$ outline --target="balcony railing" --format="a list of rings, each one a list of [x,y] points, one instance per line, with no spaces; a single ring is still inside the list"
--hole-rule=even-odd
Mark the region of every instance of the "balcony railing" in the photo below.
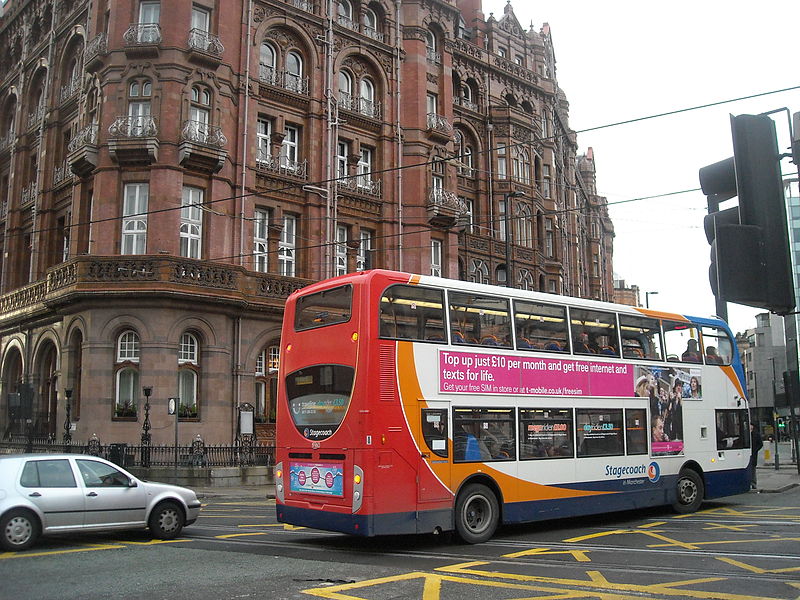
[[[68,83],[61,87],[59,97],[60,103],[64,103],[77,93],[79,91],[81,82],[81,75],[75,75],[70,79]]]
[[[358,113],[374,119],[380,119],[381,115],[381,103],[354,96],[346,93],[340,92],[338,100],[338,104],[340,108]]]
[[[68,179],[72,178],[73,174],[68,163],[65,159],[60,165],[56,165],[54,169],[53,176],[53,184],[54,186],[58,185]]]
[[[36,181],[31,181],[29,185],[23,188],[21,196],[21,205],[26,205],[33,202],[36,198],[38,190],[38,186]]]
[[[293,161],[283,156],[274,157],[260,150],[257,155],[256,163],[257,169],[264,171],[306,179],[307,176],[307,161]]]
[[[464,201],[458,197],[456,193],[443,189],[435,188],[430,190],[429,199],[429,204],[434,206],[448,209],[460,215],[468,214],[468,207]]]
[[[50,297],[79,289],[81,293],[97,293],[103,296],[111,289],[139,293],[136,285],[142,285],[150,294],[156,285],[172,294],[183,289],[175,286],[191,286],[183,291],[195,296],[199,293],[217,297],[219,288],[230,290],[234,294],[257,301],[285,300],[291,293],[311,282],[307,280],[265,273],[255,273],[238,266],[166,256],[78,256],[49,269],[43,279],[0,296],[0,323],[21,317],[16,311],[26,310],[39,311]]]
[[[362,32],[365,36],[369,38],[380,42],[384,42],[385,38],[384,34],[371,27],[363,26],[362,28]]]
[[[426,57],[429,62],[436,64],[441,64],[442,60],[441,53],[429,47],[426,47]]]
[[[4,151],[12,146],[16,138],[15,132],[11,129],[4,137],[0,137],[0,152]]]
[[[337,18],[337,24],[347,29],[354,31],[359,31],[359,27],[357,22],[350,18],[340,15]]]
[[[288,0],[288,4],[292,5],[294,7],[313,14],[315,13],[315,4],[307,0]]]
[[[72,152],[85,145],[96,145],[98,141],[98,125],[95,123],[91,123],[80,130],[72,140],[68,143],[68,152]]]
[[[36,107],[28,116],[27,123],[28,128],[31,129],[39,125],[44,118],[45,110],[45,105]]]
[[[154,116],[118,116],[109,128],[109,135],[113,137],[144,138],[155,137],[158,132]]]
[[[364,194],[376,197],[381,197],[381,180],[372,180],[365,175],[359,175],[357,176],[348,177],[337,179],[336,185],[338,189]]]
[[[97,57],[107,53],[107,33],[101,33],[88,42],[84,54],[84,64],[87,65],[93,61]]]
[[[201,29],[193,28],[189,32],[188,44],[191,49],[195,50],[216,56],[221,56],[224,51],[224,47],[219,38],[219,37]]]
[[[161,43],[162,37],[159,23],[137,23],[130,26],[123,35],[123,39],[128,46],[133,46],[156,45]]]
[[[186,140],[199,143],[205,145],[220,148],[225,147],[228,142],[220,127],[210,125],[200,121],[187,120],[183,125],[182,134],[182,140]]]
[[[309,81],[307,77],[303,77],[284,71],[275,69],[275,68],[261,65],[259,73],[260,81],[269,85],[286,89],[295,93],[305,95],[309,95]]]
[[[444,116],[434,113],[427,113],[427,127],[429,131],[437,132],[448,136],[452,134],[453,128],[449,122]]]
[[[472,101],[462,97],[455,97],[454,99],[456,104],[468,109],[476,112],[480,112],[480,108],[478,104]]]

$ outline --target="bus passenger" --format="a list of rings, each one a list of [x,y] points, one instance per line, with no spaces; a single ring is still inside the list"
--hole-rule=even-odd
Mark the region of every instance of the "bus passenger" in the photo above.
[[[698,351],[698,343],[696,339],[688,339],[686,351],[682,355],[682,361],[687,362],[701,362],[700,355]]]

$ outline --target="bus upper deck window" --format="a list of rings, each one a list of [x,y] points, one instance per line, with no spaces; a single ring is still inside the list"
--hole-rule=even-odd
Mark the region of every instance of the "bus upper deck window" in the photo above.
[[[701,330],[704,350],[704,355],[705,363],[711,365],[730,365],[733,352],[733,343],[725,330],[720,328],[708,326],[704,326]]]
[[[443,291],[411,285],[393,285],[385,290],[380,300],[380,337],[384,338],[420,341],[445,342],[446,338],[444,327],[444,314]]]
[[[516,331],[516,345],[519,350],[561,352],[569,352],[570,348],[567,323],[566,308],[562,306],[557,306],[525,301],[514,301],[514,315]]]
[[[623,358],[634,359],[663,360],[660,321],[653,318],[619,314]]]
[[[346,285],[302,296],[296,301],[295,322],[295,331],[302,331],[342,323],[349,322],[352,312],[352,299],[353,291],[351,285]]]
[[[480,345],[507,348],[512,347],[511,338],[511,325],[508,299],[488,296],[482,296],[477,294],[451,291],[449,295],[451,341],[456,344]]]

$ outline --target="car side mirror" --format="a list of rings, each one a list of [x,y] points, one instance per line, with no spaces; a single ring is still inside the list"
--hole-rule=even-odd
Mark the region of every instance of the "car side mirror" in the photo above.
[[[133,488],[138,487],[138,484],[136,480],[132,478],[129,478],[128,483],[128,487]]]

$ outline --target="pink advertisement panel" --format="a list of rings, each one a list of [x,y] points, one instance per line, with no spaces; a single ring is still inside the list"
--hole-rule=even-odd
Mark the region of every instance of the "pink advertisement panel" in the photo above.
[[[575,396],[628,397],[633,395],[634,383],[633,365],[585,360],[544,358],[528,355],[507,355],[441,350],[439,354],[439,391],[443,393],[465,393]]]

